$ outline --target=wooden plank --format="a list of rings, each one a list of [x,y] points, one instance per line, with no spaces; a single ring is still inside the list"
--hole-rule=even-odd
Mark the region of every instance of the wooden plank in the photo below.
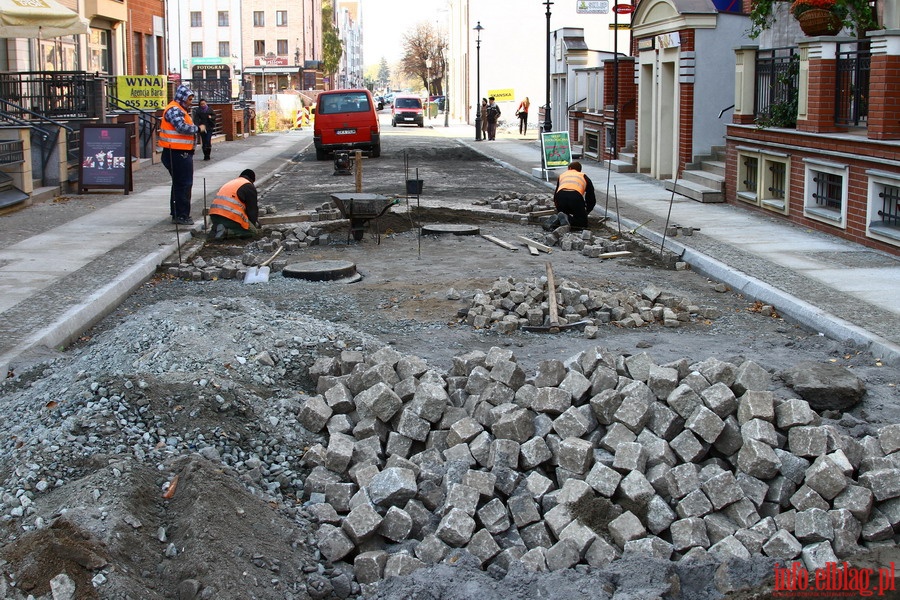
[[[282,224],[303,222],[307,222],[311,220],[310,214],[295,214],[293,215],[282,215],[262,216],[258,218],[258,222],[262,225]]]
[[[514,251],[518,251],[518,248],[500,239],[490,235],[485,234],[481,234],[482,237],[506,249]]]
[[[524,236],[515,236],[520,240],[529,246],[534,247],[547,253],[552,253],[552,248]]]
[[[598,258],[603,259],[615,258],[627,256],[633,254],[629,251],[618,251],[612,252],[605,253],[598,255]]]
[[[549,318],[549,331],[556,334],[559,330],[559,322],[558,309],[555,290],[555,281],[551,263],[548,261],[546,264],[548,292]]]
[[[543,217],[550,216],[557,214],[557,211],[552,209],[537,211],[532,211],[529,215],[529,219],[536,220]]]
[[[538,256],[539,252],[537,248],[531,245],[528,245],[528,247],[529,251],[532,256]]]

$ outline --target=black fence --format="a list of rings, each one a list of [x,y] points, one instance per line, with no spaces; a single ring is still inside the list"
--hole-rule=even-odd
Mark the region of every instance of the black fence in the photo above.
[[[69,119],[94,117],[98,114],[101,95],[99,91],[99,77],[95,74],[78,71],[55,71],[51,72],[0,72],[0,96],[6,100],[14,107],[19,107],[15,117],[28,118],[28,113],[37,113],[53,119]]]
[[[775,48],[777,49],[760,50],[757,54],[756,64],[755,115],[758,123],[765,126],[788,127],[795,127],[798,110],[799,80],[799,55],[796,48]]]
[[[854,42],[837,44],[837,75],[835,113],[835,122],[839,124],[858,126],[867,123],[871,56],[869,41]]]

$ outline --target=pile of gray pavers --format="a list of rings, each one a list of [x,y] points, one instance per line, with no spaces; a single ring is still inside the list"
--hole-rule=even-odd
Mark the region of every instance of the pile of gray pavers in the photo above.
[[[521,214],[526,214],[543,211],[553,207],[553,195],[545,193],[529,193],[508,192],[495,195],[492,199],[487,202],[492,209],[499,210]]]
[[[675,561],[764,557],[787,561],[798,559],[811,571],[867,548],[891,545],[900,518],[900,425],[891,425],[858,440],[822,418],[801,398],[775,396],[771,374],[750,360],[737,365],[712,358],[693,364],[686,359],[659,366],[646,354],[616,356],[599,347],[582,353],[568,363],[545,359],[529,377],[508,348],[458,355],[449,374],[434,371],[421,359],[386,347],[366,357],[356,350],[318,360],[310,370],[319,394],[304,398],[298,420],[307,430],[328,435],[304,455],[306,509],[318,525],[318,549],[327,561],[351,565],[359,583],[368,584],[437,563],[464,549],[489,571],[505,572],[516,560],[532,571],[561,570],[581,564],[600,567],[624,555],[643,555]]]
[[[689,300],[651,285],[640,291],[630,290],[591,289],[572,280],[563,279],[555,286],[560,326],[590,319],[592,328],[591,332],[596,335],[597,327],[610,324],[621,327],[632,328],[656,323],[673,329],[696,318],[713,319],[722,315],[718,309],[693,305]],[[488,290],[476,292],[465,315],[466,324],[479,329],[494,329],[501,333],[511,333],[524,326],[540,327],[549,325],[550,312],[546,289],[546,277],[520,279],[508,278],[497,279]]]

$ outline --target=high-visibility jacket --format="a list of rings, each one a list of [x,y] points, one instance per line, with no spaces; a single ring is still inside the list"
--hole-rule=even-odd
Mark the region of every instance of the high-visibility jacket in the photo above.
[[[228,219],[236,223],[246,230],[250,228],[250,222],[244,205],[240,200],[238,196],[238,190],[244,185],[251,182],[247,179],[239,177],[224,184],[219,190],[208,211],[210,215],[218,215]]]
[[[571,190],[579,192],[584,197],[587,187],[587,185],[584,174],[573,169],[569,169],[559,175],[558,180],[558,190]]]
[[[190,151],[195,149],[195,134],[184,134],[177,131],[174,125],[163,117],[160,127],[159,136],[159,143],[161,147],[176,150]],[[176,108],[184,114],[184,121],[189,125],[193,125],[193,121],[189,112],[184,110],[182,106],[173,100],[165,107],[164,114],[171,108]]]

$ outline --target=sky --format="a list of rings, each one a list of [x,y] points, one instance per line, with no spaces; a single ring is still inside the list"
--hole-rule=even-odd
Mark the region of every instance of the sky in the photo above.
[[[447,18],[446,0],[362,0],[363,48],[363,65],[378,64],[383,56],[391,64],[401,59],[404,34],[409,31],[418,23],[428,21],[445,23]]]

